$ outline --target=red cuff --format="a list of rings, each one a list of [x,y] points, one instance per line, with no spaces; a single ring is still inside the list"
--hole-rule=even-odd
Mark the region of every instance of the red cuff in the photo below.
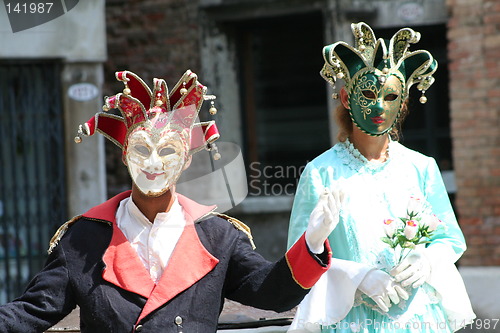
[[[325,243],[325,251],[327,254],[327,262],[322,263],[321,259],[310,251],[307,246],[304,233],[290,249],[286,252],[285,257],[293,278],[297,284],[299,284],[302,288],[307,289],[311,288],[328,269],[330,265],[332,252],[328,240]]]

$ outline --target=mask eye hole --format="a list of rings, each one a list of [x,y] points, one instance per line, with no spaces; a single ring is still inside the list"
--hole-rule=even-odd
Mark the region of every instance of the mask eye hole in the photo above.
[[[389,94],[383,99],[386,101],[392,101],[396,100],[399,96],[396,94]]]
[[[141,145],[134,145],[134,147],[133,147],[136,152],[144,156],[148,156],[150,155],[150,151],[147,146]]]
[[[370,90],[363,90],[362,92],[363,96],[369,99],[376,99],[376,96],[374,92]]]
[[[175,154],[176,152],[173,148],[169,147],[164,147],[159,150],[158,155],[163,157],[171,154]]]

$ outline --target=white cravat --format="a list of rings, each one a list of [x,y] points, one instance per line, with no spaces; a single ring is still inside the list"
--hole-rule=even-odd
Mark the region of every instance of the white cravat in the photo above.
[[[155,218],[154,223],[150,222],[132,201],[131,196],[121,201],[116,214],[117,225],[124,234],[148,271],[153,281],[157,284],[160,279],[164,270],[183,231],[186,223],[182,208],[176,197],[169,211],[164,213],[158,213]]]

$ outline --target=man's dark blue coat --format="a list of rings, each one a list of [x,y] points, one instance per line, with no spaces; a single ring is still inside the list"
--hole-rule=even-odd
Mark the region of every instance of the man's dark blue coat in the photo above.
[[[186,227],[158,284],[154,284],[140,260],[115,222],[115,213],[120,201],[131,194],[125,192],[94,208],[64,225],[53,240],[51,252],[43,270],[36,275],[23,295],[12,302],[0,307],[0,333],[16,332],[23,333],[44,331],[58,322],[79,305],[82,333],[164,332],[206,333],[216,332],[218,319],[225,297],[254,307],[281,312],[295,307],[328,267],[330,258],[329,247],[319,258],[310,252],[303,237],[276,263],[267,261],[254,251],[249,239],[237,224],[215,215],[209,215],[211,208],[196,203],[179,195],[179,201],[184,210],[187,222]]]

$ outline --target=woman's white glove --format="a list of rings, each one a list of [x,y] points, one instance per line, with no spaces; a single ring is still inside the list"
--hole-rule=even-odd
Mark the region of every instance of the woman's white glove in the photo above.
[[[358,287],[358,289],[372,299],[379,307],[384,312],[388,312],[392,304],[391,303],[397,304],[400,302],[400,298],[407,300],[409,297],[408,293],[397,283],[394,280],[390,275],[378,269],[374,269],[368,272]]]
[[[306,242],[311,252],[318,254],[324,252],[324,244],[329,235],[335,228],[339,222],[340,198],[339,192],[332,192],[326,187],[320,196],[317,204],[311,213],[305,235]]]
[[[425,249],[420,251],[416,250],[412,251],[403,261],[390,272],[396,281],[402,283],[400,284],[404,287],[411,285],[414,289],[419,287],[429,280],[431,273],[431,262],[428,257]]]

